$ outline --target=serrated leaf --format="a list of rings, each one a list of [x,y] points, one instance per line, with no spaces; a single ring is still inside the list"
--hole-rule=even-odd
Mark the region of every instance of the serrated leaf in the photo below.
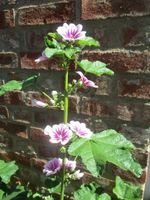
[[[76,156],[80,156],[82,159],[82,161],[90,172],[95,176],[97,177],[99,174],[99,172],[96,162],[94,155],[94,148],[93,150],[91,140],[89,140],[81,138],[82,139],[78,139],[72,143],[69,147],[68,152],[71,155]]]
[[[119,177],[118,176],[116,177],[115,188],[114,187],[113,191],[118,198],[124,200],[134,199],[135,200],[141,200],[142,198],[142,192],[140,187],[138,186],[133,185],[125,182]]]
[[[142,169],[139,163],[135,162],[130,151],[134,148],[133,144],[125,138],[125,137],[113,130],[107,130],[100,133],[97,133],[93,135],[92,139],[94,143],[93,144],[93,149],[94,147],[96,152],[95,157],[98,163],[98,159],[102,159],[103,162],[109,162],[114,164],[124,170],[132,172],[132,173],[138,177],[140,177],[142,173]]]
[[[0,160],[0,176],[3,182],[7,184],[8,182],[9,184],[10,179],[13,174],[15,174],[15,173],[18,169],[18,167],[15,163],[15,162],[16,161],[6,162],[2,160]]]
[[[51,48],[47,47],[44,51],[45,56],[49,58],[50,58],[56,54],[59,50],[56,48]]]
[[[56,39],[56,40],[61,38],[59,34],[56,32],[49,32],[47,35],[52,38]]]
[[[80,62],[78,62],[78,64],[85,72],[93,74],[98,76],[103,75],[113,75],[114,73],[114,72],[105,66],[108,66],[104,63],[99,61],[92,62],[88,60],[83,60]]]
[[[134,147],[131,142],[127,140],[121,135],[115,131],[113,130],[107,130],[100,133],[94,134],[90,140],[88,139],[78,139],[72,143],[69,147],[68,152],[71,155],[76,156],[80,156],[82,159],[82,161],[90,172],[94,175],[92,176],[98,176],[98,169],[97,164],[99,164],[109,162],[114,164],[124,170],[129,171],[136,175],[139,178],[142,173],[142,169],[140,165],[136,162],[134,160],[131,153],[130,152]]]
[[[98,41],[91,37],[86,37],[86,38],[78,40],[77,41],[76,43],[79,45],[84,46],[91,46],[100,47],[100,45]]]
[[[0,96],[5,94],[6,92],[10,92],[16,90],[21,90],[22,86],[22,82],[20,81],[19,81],[14,80],[10,81],[5,84],[1,86],[0,87]]]
[[[74,193],[74,199],[77,200],[96,200],[96,195],[95,191],[90,190],[89,188],[84,186],[83,184],[80,189],[75,192]]]
[[[70,59],[73,57],[74,59],[75,54],[78,52],[80,52],[80,48],[68,48],[64,50],[64,54]]]
[[[111,200],[111,198],[108,194],[104,193],[100,195],[97,200]]]
[[[23,81],[20,81],[12,80],[3,85],[0,86],[0,96],[5,94],[5,93],[17,90],[21,90],[26,88],[27,87],[32,85],[36,83],[36,81],[39,76],[40,75],[35,75],[33,76],[32,76]]]

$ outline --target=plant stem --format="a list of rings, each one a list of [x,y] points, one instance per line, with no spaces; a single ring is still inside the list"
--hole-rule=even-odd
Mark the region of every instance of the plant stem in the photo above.
[[[67,123],[68,121],[68,104],[69,106],[68,97],[68,74],[69,76],[68,68],[66,69],[65,78],[65,90],[64,105],[64,123]]]
[[[68,121],[68,107],[69,103],[68,98],[68,75],[69,77],[68,67],[66,67],[65,78],[65,90],[64,105],[64,123],[67,123]],[[65,164],[64,166],[66,155],[66,150],[64,146],[65,152],[63,152],[63,156],[62,167],[62,174],[61,189],[61,193],[60,200],[64,200],[65,184]]]

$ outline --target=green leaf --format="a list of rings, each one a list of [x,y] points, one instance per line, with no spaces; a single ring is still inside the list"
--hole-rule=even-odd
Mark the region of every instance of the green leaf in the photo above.
[[[87,187],[86,188],[83,184],[80,189],[78,191],[74,192],[74,199],[77,200],[96,200],[96,195],[95,190],[91,190],[91,189]]]
[[[4,191],[0,189],[0,200],[2,200],[3,194],[4,196]]]
[[[61,191],[61,183],[60,183],[54,187],[48,188],[49,193],[60,193]]]
[[[13,174],[15,174],[15,173],[18,169],[18,167],[15,163],[15,162],[16,161],[6,162],[2,160],[0,160],[0,176],[3,182],[7,184],[8,182],[9,184],[10,179]]]
[[[23,81],[22,82],[22,88],[20,89],[24,89],[30,86],[35,84],[40,75],[41,74],[37,75],[34,75],[30,77]]]
[[[49,32],[47,35],[52,38],[56,39],[57,40],[61,38],[59,34],[56,32]]]
[[[84,71],[98,76],[103,75],[113,75],[114,73],[114,72],[105,66],[108,66],[104,63],[99,61],[92,62],[87,60],[83,60],[80,62],[78,62],[78,64]]]
[[[6,94],[4,93],[12,91],[17,90],[21,90],[22,86],[22,82],[20,81],[19,81],[14,80],[10,81],[5,84],[1,86],[0,87],[0,96]]]
[[[56,48],[51,48],[47,47],[44,51],[44,53],[46,56],[46,57],[50,58],[56,54],[59,50]]]
[[[40,75],[36,75],[29,77],[29,78],[23,81],[20,81],[12,80],[1,86],[0,87],[0,96],[5,94],[5,93],[17,90],[25,89],[27,87],[32,85],[36,83],[36,81],[39,76]]]
[[[133,200],[133,199],[136,200],[141,200],[142,198],[142,192],[140,186],[136,186],[131,184],[129,184],[125,182],[119,177],[117,175],[116,180],[116,184],[114,189],[113,190],[113,191],[119,199],[126,200],[132,199]]]
[[[82,159],[82,161],[90,172],[95,176],[97,177],[99,174],[99,169],[98,169],[94,155],[94,149],[92,148],[92,144],[91,140],[89,140],[81,138],[82,139],[78,139],[73,142],[69,147],[68,152],[71,155],[76,156],[80,156]]]
[[[101,194],[98,198],[98,200],[111,200],[111,198],[108,194],[105,193]]]
[[[100,47],[100,46],[99,42],[91,37],[86,37],[86,38],[78,40],[77,41],[76,43],[79,45],[84,46],[91,46]]]
[[[23,186],[19,186],[19,188],[17,185],[17,188],[5,197],[4,196],[2,200],[11,200],[18,196],[20,194],[24,192],[25,192],[25,190]]]
[[[70,59],[73,57],[74,59],[75,54],[81,51],[81,49],[79,48],[68,48],[64,50],[64,54]]]
[[[104,164],[108,162],[112,163],[124,170],[129,171],[136,175],[139,178],[142,173],[142,169],[140,165],[136,162],[134,160],[131,153],[130,152],[134,147],[131,142],[127,140],[120,134],[113,130],[107,130],[93,135],[91,139],[78,139],[75,141],[69,146],[68,153],[73,156],[80,156],[82,159],[82,161],[90,172],[94,175],[92,176],[98,176],[98,164]]]

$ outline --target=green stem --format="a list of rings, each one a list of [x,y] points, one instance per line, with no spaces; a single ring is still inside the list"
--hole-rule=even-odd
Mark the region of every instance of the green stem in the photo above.
[[[64,123],[67,123],[68,121],[68,109],[69,105],[68,94],[68,75],[69,77],[68,67],[66,67],[65,78],[65,90],[64,105]],[[64,200],[65,184],[65,165],[64,165],[66,157],[66,153],[67,152],[63,152],[63,156],[62,169],[62,174],[61,189],[61,193],[60,200]],[[66,151],[66,149],[64,150]]]
[[[64,123],[67,123],[68,121],[68,107],[69,103],[68,98],[68,77],[69,75],[68,68],[66,69],[65,78],[65,90],[64,105]]]

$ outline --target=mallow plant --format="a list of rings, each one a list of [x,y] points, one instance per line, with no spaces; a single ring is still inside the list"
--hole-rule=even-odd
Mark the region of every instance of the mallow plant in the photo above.
[[[50,95],[43,91],[39,90],[47,99],[46,103],[36,99],[31,99],[31,105],[33,106],[50,109],[55,108],[63,110],[63,118],[61,124],[47,125],[44,129],[44,134],[49,137],[49,145],[56,144],[59,148],[59,157],[52,158],[44,165],[43,172],[46,176],[53,180],[55,178],[60,181],[57,187],[57,191],[60,195],[60,200],[65,200],[65,190],[69,184],[84,177],[88,173],[97,180],[102,174],[104,167],[108,162],[119,167],[123,170],[130,172],[137,177],[140,177],[142,173],[142,169],[139,163],[138,164],[131,154],[135,146],[122,135],[114,130],[110,129],[95,133],[89,129],[87,125],[81,121],[75,121],[69,118],[69,96],[78,93],[82,88],[82,92],[88,88],[95,90],[99,87],[94,82],[88,78],[89,75],[98,76],[107,75],[111,76],[115,73],[108,68],[106,64],[100,61],[96,61],[92,62],[87,59],[80,60],[80,55],[84,49],[95,48],[100,48],[100,43],[91,37],[87,36],[86,32],[82,30],[83,26],[80,24],[76,25],[72,23],[69,24],[65,23],[63,25],[58,27],[56,32],[49,32],[44,39],[46,47],[41,54],[41,56],[35,60],[37,64],[53,57],[58,58],[60,70],[60,73],[65,73],[64,87],[64,91],[52,91]],[[124,182],[120,177],[116,177],[116,185],[113,191],[116,196],[116,199],[140,199],[141,192],[138,186],[134,186]],[[100,194],[96,188],[98,187],[94,182],[89,185],[91,186],[81,185],[80,189],[74,192],[71,196],[76,200],[82,199],[91,200],[110,200],[111,198],[107,193]],[[34,76],[22,81],[11,81],[4,85],[0,89],[0,94],[14,90],[20,90],[35,83],[38,76]],[[70,81],[69,74],[73,69],[76,78]],[[52,194],[55,190],[50,189],[49,190]]]

